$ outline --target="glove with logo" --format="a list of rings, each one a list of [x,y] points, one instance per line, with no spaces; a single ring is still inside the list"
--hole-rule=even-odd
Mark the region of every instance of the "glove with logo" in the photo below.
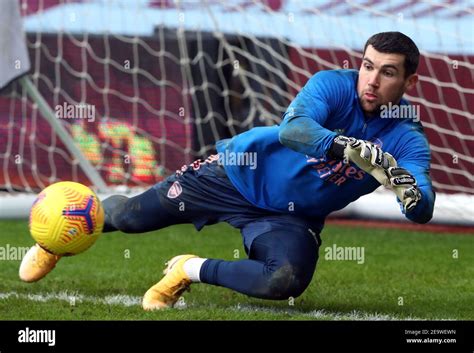
[[[416,180],[406,169],[398,167],[389,167],[385,172],[388,179],[391,187],[394,191],[398,198],[402,203],[405,213],[411,211],[417,204],[421,199],[421,193],[417,186]]]
[[[384,186],[392,189],[402,203],[405,212],[411,211],[421,199],[421,193],[418,188],[415,178],[405,169],[397,166],[397,162],[391,154],[384,152],[378,147],[370,142],[349,137],[343,136],[337,136],[334,141],[328,153],[329,157],[337,159],[343,159],[345,164],[350,161],[354,162],[357,166],[373,176],[378,182]]]
[[[328,154],[331,158],[342,159],[345,163],[354,162],[357,166],[373,176],[379,183],[385,186],[389,186],[390,182],[385,172],[385,170],[391,167],[396,167],[397,163],[391,154],[384,152],[374,144],[368,141],[360,140],[351,137],[341,136],[336,136]]]

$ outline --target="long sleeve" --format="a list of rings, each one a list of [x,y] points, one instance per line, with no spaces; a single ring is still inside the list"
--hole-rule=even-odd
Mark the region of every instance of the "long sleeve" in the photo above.
[[[282,144],[295,151],[314,157],[322,157],[330,147],[332,142],[336,136],[336,134],[324,128],[314,120],[306,116],[302,115],[299,116],[286,118],[280,126],[279,139]]]
[[[285,113],[279,131],[279,139],[282,144],[291,149],[310,156],[319,158],[326,154],[337,134],[326,128],[324,126],[328,118],[345,108],[350,107],[351,91],[351,86],[354,83],[347,76],[335,71],[320,71],[311,78],[292,102]]]
[[[405,137],[404,144],[400,156],[397,160],[398,165],[408,170],[415,178],[419,189],[422,195],[421,199],[413,210],[405,214],[405,217],[414,222],[419,223],[426,223],[432,219],[435,199],[435,193],[433,189],[431,179],[429,175],[430,165],[430,151],[428,143],[424,134],[421,128],[410,131],[409,135]]]

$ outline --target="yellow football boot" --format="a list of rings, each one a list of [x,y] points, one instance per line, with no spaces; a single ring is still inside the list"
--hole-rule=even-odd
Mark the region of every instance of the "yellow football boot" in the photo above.
[[[20,267],[19,272],[19,276],[22,281],[27,282],[33,282],[37,281],[41,279],[49,273],[54,268],[61,257],[53,254],[45,250],[36,243],[34,246],[30,248],[23,258]]]
[[[166,263],[167,267],[163,272],[165,275],[160,281],[149,289],[145,294],[142,303],[143,309],[147,311],[173,307],[180,297],[183,292],[188,289],[192,282],[185,272],[183,268],[184,263],[189,259],[199,257],[194,255],[180,255],[173,258]]]

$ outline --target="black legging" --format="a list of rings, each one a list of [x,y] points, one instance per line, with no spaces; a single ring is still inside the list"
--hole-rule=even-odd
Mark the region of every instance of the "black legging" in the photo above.
[[[253,240],[250,251],[249,259],[234,261],[227,261],[210,259],[204,263],[200,273],[201,282],[226,287],[247,295],[264,299],[284,300],[290,297],[295,298],[302,294],[311,281],[318,258],[318,245],[315,239],[307,229],[287,226],[280,230],[276,229],[258,236]]]
[[[315,271],[318,255],[319,242],[301,221],[287,216],[283,218],[272,216],[268,218],[263,217],[246,225],[241,231],[244,238],[248,237],[252,239],[249,251],[249,259],[234,261],[228,261],[213,259],[206,260],[201,269],[200,276],[202,282],[225,287],[255,297],[267,299],[286,299],[299,296],[309,284]],[[103,201],[106,216],[104,232],[119,230],[128,233],[140,233],[163,228],[171,225],[191,222],[168,212],[162,207],[156,190],[152,188],[142,194],[131,198],[123,196],[112,196]],[[264,224],[263,228],[259,228],[259,224]],[[203,257],[207,254],[196,254]]]
[[[159,197],[157,191],[153,188],[152,188],[139,195],[130,198],[120,195],[115,195],[105,199],[102,203],[105,213],[105,222],[103,232],[109,232],[119,230],[125,233],[140,233],[147,232],[167,227],[176,224],[188,223],[188,222],[169,213],[162,207],[159,201]]]

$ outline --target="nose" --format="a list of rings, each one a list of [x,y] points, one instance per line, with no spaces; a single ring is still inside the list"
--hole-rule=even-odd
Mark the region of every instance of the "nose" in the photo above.
[[[372,70],[372,71],[369,76],[368,83],[369,86],[378,87],[379,87],[379,75],[377,71],[378,70]]]

